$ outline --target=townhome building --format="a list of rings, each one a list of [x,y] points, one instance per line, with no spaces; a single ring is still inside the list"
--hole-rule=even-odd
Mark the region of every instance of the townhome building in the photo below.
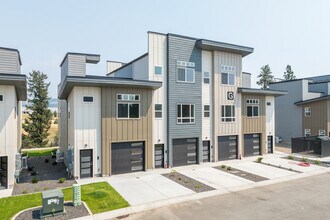
[[[330,94],[330,75],[323,75],[321,76],[309,77],[300,79],[276,82],[270,85],[270,89],[286,90],[288,94],[276,98],[275,101],[277,108],[275,112],[276,122],[276,136],[280,137],[284,143],[291,144],[291,138],[307,136],[319,136],[330,135],[330,104],[329,100]]]
[[[148,32],[147,53],[129,62],[107,61],[107,76],[101,77],[94,77],[85,75],[85,62],[89,61],[91,55],[68,53],[62,64],[62,82],[59,87],[59,97],[61,101],[61,119],[68,132],[60,137],[61,146],[70,146],[73,150],[88,148],[88,144],[77,141],[89,136],[83,132],[91,131],[102,140],[96,149],[102,149],[93,157],[100,163],[94,173],[102,175],[108,175],[166,167],[172,167],[225,160],[268,153],[272,153],[274,149],[275,125],[274,113],[275,109],[274,97],[286,94],[284,91],[251,89],[251,74],[242,72],[242,58],[252,53],[253,48],[174,34],[165,34],[153,32]],[[93,115],[87,114],[79,119],[83,123],[90,120],[94,123],[99,123],[98,129],[89,129],[77,124],[72,127],[65,125],[66,121],[70,124],[73,116],[82,114],[84,108],[83,95],[93,97],[94,103],[86,106],[94,106],[100,110]],[[133,105],[139,101],[141,106],[146,105],[148,118],[147,122],[143,122],[143,112],[133,110],[139,108]],[[77,56],[81,56],[83,73],[78,76],[74,69],[81,65],[72,63],[78,60]],[[84,86],[89,87],[94,86],[96,90],[102,88],[98,93],[93,93],[90,89],[75,93],[80,87],[82,91]],[[82,166],[79,160],[86,159],[74,153],[75,167]],[[73,79],[83,80],[86,84],[72,83]],[[139,136],[146,129],[148,139]],[[76,169],[74,176],[81,177],[82,172]],[[64,139],[69,140],[75,136],[77,142],[71,141],[67,143]],[[72,101],[74,94],[79,94],[76,102]],[[142,88],[148,93],[148,102],[143,92]],[[95,79],[93,84],[87,84],[91,78]],[[116,86],[124,90],[109,89]],[[140,89],[130,89],[134,85]],[[134,166],[140,162],[145,165]],[[66,114],[72,118],[66,120]],[[134,117],[129,116],[134,111]],[[102,85],[106,82],[112,84]]]
[[[19,152],[21,148],[21,102],[27,99],[26,75],[21,74],[21,65],[22,65],[19,51],[15,49],[0,47],[0,189],[14,188],[13,187],[17,177],[18,177],[21,166],[20,161],[20,156]]]

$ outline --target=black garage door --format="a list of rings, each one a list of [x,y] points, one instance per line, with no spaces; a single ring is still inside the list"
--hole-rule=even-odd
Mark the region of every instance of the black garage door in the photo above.
[[[197,139],[195,138],[190,138],[188,139],[173,139],[173,166],[180,166],[192,164],[196,164],[197,162]]]
[[[112,174],[117,174],[133,172],[139,171],[143,171],[144,169],[144,142],[127,142],[123,143],[113,143],[112,146],[111,158],[112,166]]]
[[[244,137],[244,156],[253,156],[260,155],[260,134],[245,134]]]
[[[237,151],[238,145],[237,136],[233,135],[234,136],[219,136],[218,139],[218,160],[220,161],[222,160],[237,159]]]

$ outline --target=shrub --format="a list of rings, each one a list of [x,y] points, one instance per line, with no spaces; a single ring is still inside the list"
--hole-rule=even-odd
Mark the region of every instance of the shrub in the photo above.
[[[49,163],[49,159],[47,159],[49,158],[45,159],[45,163]]]
[[[290,154],[289,156],[288,154],[288,159],[293,160],[294,159],[294,155]]]
[[[221,168],[224,169],[226,168],[226,165],[221,165]]]
[[[27,194],[28,192],[27,188],[26,190],[25,188],[23,191],[22,189],[22,194]]]
[[[39,179],[38,181],[38,178],[34,177],[33,179],[32,177],[32,183],[34,184],[38,183]]]
[[[314,164],[321,164],[321,161],[317,159],[317,160],[314,161]]]
[[[60,183],[64,183],[66,180],[66,178],[60,178],[58,182]]]
[[[34,167],[32,166],[28,166],[28,171],[33,171]]]
[[[55,161],[51,164],[53,165],[57,165],[57,162]]]
[[[308,161],[308,157],[307,156],[303,156],[301,159],[302,162],[307,162]]]
[[[258,157],[257,160],[258,163],[262,163],[261,162],[263,158],[264,157]]]
[[[54,124],[58,124],[58,119],[55,119],[54,122]]]
[[[226,169],[229,171],[232,170],[232,169],[229,165]]]
[[[31,174],[31,176],[33,176],[37,175],[37,172],[36,171],[32,171]]]
[[[27,156],[27,151],[22,151],[22,157]]]
[[[197,189],[202,187],[200,186],[202,185],[195,185],[195,189],[196,187]]]

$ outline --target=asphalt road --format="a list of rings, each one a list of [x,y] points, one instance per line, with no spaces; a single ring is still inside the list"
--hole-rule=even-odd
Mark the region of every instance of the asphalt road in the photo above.
[[[200,219],[207,220],[218,219],[235,220],[243,220],[270,219],[275,220],[294,219],[301,220],[306,219],[310,220],[319,219],[325,220],[330,218],[330,171],[329,173],[292,181],[266,186],[207,198],[173,205],[139,213],[134,214],[122,219],[129,220],[127,219],[160,220],[175,220],[179,219],[186,220]]]

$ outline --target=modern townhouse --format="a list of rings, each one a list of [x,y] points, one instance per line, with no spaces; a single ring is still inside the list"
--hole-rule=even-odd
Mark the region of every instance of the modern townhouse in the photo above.
[[[61,118],[70,123],[71,119],[65,120],[66,108],[71,115],[81,115],[83,111],[83,95],[94,97],[94,105],[100,108],[93,116],[80,116],[81,124],[88,120],[101,124],[92,132],[102,140],[98,148],[102,149],[95,158],[100,163],[94,173],[106,175],[165,167],[172,167],[214,161],[225,160],[273,152],[273,147],[275,130],[274,125],[274,96],[285,95],[283,91],[251,89],[251,74],[242,72],[242,58],[252,53],[254,48],[172,34],[165,34],[153,32],[148,32],[148,52],[128,63],[113,61],[107,61],[108,77],[76,76],[75,70],[80,64],[70,64],[68,68],[65,60],[76,54],[68,54],[62,63],[62,82],[60,86],[59,98],[67,101],[62,101]],[[138,101],[143,105],[145,96],[141,90],[131,90],[115,91],[116,97],[109,98],[113,85],[100,85],[106,82],[116,83],[124,89],[130,84],[137,86],[143,82],[143,88],[148,91],[148,123],[142,121],[143,112],[139,110],[137,118],[130,118],[130,113],[136,108],[131,105]],[[74,149],[83,149],[90,146],[84,142],[77,141],[87,137],[88,128],[77,125],[72,126],[68,125],[68,140],[76,136],[76,142],[72,141],[67,145]],[[75,93],[82,85],[71,80],[78,79],[87,83],[88,78],[96,78],[93,87],[101,87],[101,91],[95,94],[90,90]],[[79,168],[81,158],[75,154],[75,166]],[[64,135],[60,134],[61,146],[66,145]],[[148,139],[138,136],[147,129]],[[80,177],[82,172],[77,168],[74,175]],[[81,55],[84,62],[88,60],[88,55]],[[78,95],[75,102],[71,101],[74,93]],[[143,166],[136,167],[137,161],[142,161]],[[104,119],[106,113],[110,119]],[[139,148],[138,154],[135,148]]]
[[[12,188],[19,173],[20,167],[20,156],[18,153],[21,148],[21,102],[27,98],[26,76],[20,73],[21,63],[22,65],[19,51],[15,49],[5,48],[0,47],[0,184],[1,182],[0,189]]]
[[[270,84],[270,88],[289,91],[286,95],[276,98],[275,101],[277,108],[275,112],[276,122],[276,136],[280,136],[284,143],[290,143],[293,137],[311,136],[326,135],[330,135],[330,104],[329,100],[330,94],[330,75],[324,75],[322,76],[311,77],[287,81],[282,81]]]

